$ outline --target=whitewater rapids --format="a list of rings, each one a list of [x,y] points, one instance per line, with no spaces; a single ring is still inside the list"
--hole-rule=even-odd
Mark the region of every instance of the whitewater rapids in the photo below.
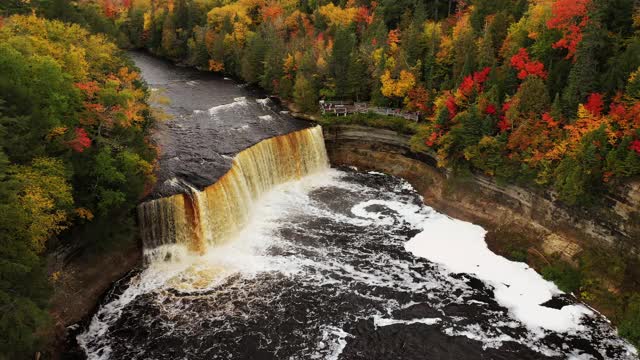
[[[242,229],[222,245],[207,244],[202,256],[183,247],[181,256],[155,261],[120,284],[102,305],[78,340],[90,359],[408,359],[441,358],[470,359],[637,359],[634,348],[619,338],[606,319],[570,299],[524,264],[511,262],[490,252],[486,247],[483,228],[442,215],[422,203],[421,197],[404,180],[377,173],[363,173],[348,169],[326,169],[297,180],[288,181],[261,195],[253,204]],[[541,305],[552,298],[564,306]]]

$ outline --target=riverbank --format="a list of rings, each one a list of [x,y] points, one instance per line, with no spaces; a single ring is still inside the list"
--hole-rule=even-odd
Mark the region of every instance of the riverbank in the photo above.
[[[123,277],[128,273],[142,264],[142,253],[137,235],[129,241],[99,253],[82,248],[74,247],[60,247],[47,256],[48,271],[54,291],[51,300],[50,313],[53,323],[46,337],[49,341],[43,359],[59,359],[66,358],[66,353],[73,349],[69,349],[69,334],[73,331],[68,327],[82,322],[92,315],[107,291],[112,288],[113,284]]]
[[[632,309],[637,299],[633,297],[640,289],[637,256],[629,255],[637,251],[639,245],[637,236],[640,232],[640,182],[630,183],[606,197],[607,207],[586,209],[566,206],[555,198],[553,193],[509,185],[498,184],[491,178],[476,174],[463,178],[453,176],[447,169],[438,168],[434,155],[426,152],[412,152],[410,144],[410,136],[390,130],[354,125],[329,125],[323,130],[330,160],[333,166],[354,166],[361,170],[374,170],[401,177],[410,182],[424,198],[425,203],[439,211],[453,217],[481,225],[488,230],[487,241],[492,250],[511,259],[528,263],[567,292],[573,292],[579,299],[592,305],[620,326],[631,320],[627,309]]]

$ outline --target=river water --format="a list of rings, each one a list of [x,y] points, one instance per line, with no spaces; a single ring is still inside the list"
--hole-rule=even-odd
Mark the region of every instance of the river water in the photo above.
[[[191,68],[177,67],[166,61],[142,52],[131,52],[130,56],[141,70],[143,77],[153,94],[152,99],[156,99],[155,107],[162,108],[169,117],[168,121],[161,121],[153,139],[158,143],[160,150],[158,181],[151,197],[167,196],[183,190],[175,181],[184,182],[199,189],[209,186],[230,169],[233,156],[242,150],[264,139],[308,127],[308,122],[296,119],[280,109],[256,89],[250,88],[215,74],[197,71]]]
[[[401,179],[374,172],[361,172],[350,168],[332,169],[327,167],[277,186],[255,200],[243,229],[225,243],[208,249],[202,256],[194,254],[167,261],[155,261],[119,282],[109,293],[88,326],[77,339],[90,359],[582,359],[638,359],[634,349],[618,337],[606,319],[561,292],[522,263],[514,263],[489,252],[484,241],[484,230],[476,225],[452,219],[431,209],[408,183]],[[172,102],[168,109],[178,115],[158,137],[167,144],[162,163],[165,181],[177,177],[186,183],[220,177],[220,172],[207,175],[207,171],[224,167],[188,169],[181,159],[196,165],[200,156],[214,153],[225,159],[262,138],[306,126],[280,113],[276,106],[263,107],[264,101],[233,82],[174,67],[140,54],[134,57],[152,87],[169,86],[168,96],[183,98],[185,103]],[[238,138],[231,129],[248,125]],[[174,191],[160,185],[157,195]],[[192,88],[202,83],[202,93]]]

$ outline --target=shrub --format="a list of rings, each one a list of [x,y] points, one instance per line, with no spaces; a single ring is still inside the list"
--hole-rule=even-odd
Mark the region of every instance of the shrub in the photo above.
[[[566,263],[559,262],[554,264],[546,266],[542,269],[542,276],[546,279],[553,282],[563,291],[569,293],[576,291],[580,288],[582,281],[582,275],[579,270],[575,269]]]

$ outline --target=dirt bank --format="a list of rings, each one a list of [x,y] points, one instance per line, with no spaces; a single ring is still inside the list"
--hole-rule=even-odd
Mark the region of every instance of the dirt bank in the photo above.
[[[112,284],[123,277],[141,264],[141,250],[137,241],[131,241],[101,252],[90,252],[81,248],[61,247],[48,256],[49,271],[54,290],[50,311],[53,321],[51,333],[48,337],[51,341],[50,346],[44,353],[43,359],[60,359],[67,350],[69,326],[84,320],[93,313],[106,291],[111,288]]]

